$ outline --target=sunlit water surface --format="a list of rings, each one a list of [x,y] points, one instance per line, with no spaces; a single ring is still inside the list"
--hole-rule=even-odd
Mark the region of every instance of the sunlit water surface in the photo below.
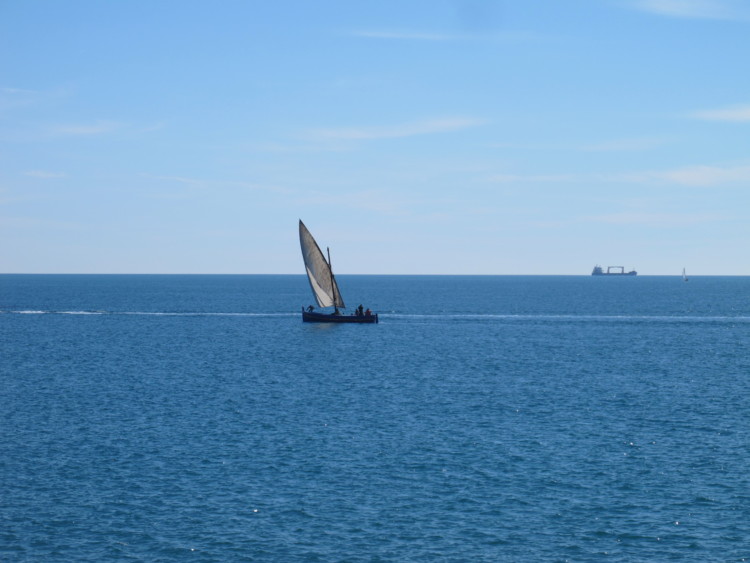
[[[687,284],[679,278],[340,276],[339,285],[351,308],[361,303],[380,313],[380,325],[303,325],[298,311],[312,300],[303,276],[2,276],[0,286],[0,561],[745,561],[750,551],[750,278],[694,277]]]

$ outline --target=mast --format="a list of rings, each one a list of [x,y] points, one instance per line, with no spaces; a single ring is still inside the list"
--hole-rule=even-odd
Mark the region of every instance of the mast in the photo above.
[[[330,274],[331,285],[333,290],[333,295],[334,307],[337,312],[338,308],[336,304],[338,295],[337,294],[337,286],[335,282],[333,273],[332,269],[332,265],[330,255],[330,249],[331,248],[327,247],[328,261],[329,270]]]

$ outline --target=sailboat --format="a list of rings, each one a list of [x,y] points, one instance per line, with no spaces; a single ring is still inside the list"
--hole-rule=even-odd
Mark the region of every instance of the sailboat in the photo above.
[[[300,244],[307,275],[313,295],[320,308],[334,307],[333,313],[314,312],[312,305],[306,309],[302,308],[302,322],[355,323],[378,323],[378,315],[369,311],[363,312],[361,305],[355,314],[349,315],[342,314],[338,308],[346,308],[331,267],[330,251],[327,247],[328,260],[324,255],[313,237],[302,221],[300,219],[299,227]]]
[[[688,282],[689,280],[689,279],[686,274],[685,268],[683,268],[682,273],[682,278],[684,282]]]

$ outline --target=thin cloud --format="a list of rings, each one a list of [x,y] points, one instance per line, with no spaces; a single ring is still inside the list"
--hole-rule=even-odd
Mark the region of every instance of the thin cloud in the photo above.
[[[140,129],[140,132],[144,132],[142,133],[156,131],[164,129],[166,127],[166,123],[164,122],[158,122],[151,125],[145,126]]]
[[[162,175],[157,175],[142,173],[141,177],[173,184],[181,184],[186,186],[180,194],[171,193],[166,195],[162,194],[156,194],[156,197],[185,197],[186,194],[197,194],[204,193],[209,189],[213,190],[218,189],[261,191],[284,194],[293,193],[288,189],[280,186],[259,184],[250,182],[226,180],[208,179],[203,179],[180,176]]]
[[[351,144],[344,143],[336,144],[329,144],[322,146],[316,143],[297,144],[273,142],[262,143],[245,145],[245,149],[252,152],[289,153],[311,153],[334,152],[349,152],[353,150]]]
[[[618,183],[652,185],[657,184],[669,184],[694,187],[718,187],[750,182],[750,166],[734,166],[726,167],[697,165],[668,170],[613,174],[549,174],[541,175],[527,174],[497,174],[486,179],[491,182],[509,184],[532,183],[550,183],[548,184],[579,182]]]
[[[25,127],[19,127],[17,131],[6,132],[1,139],[13,142],[25,142],[56,139],[68,137],[72,138],[76,137],[85,138],[116,134],[143,135],[165,128],[165,124],[161,122],[143,126],[137,124],[120,122],[108,120],[100,120],[88,123],[60,123],[54,124],[48,123]],[[0,95],[0,115],[5,107]]]
[[[66,176],[66,174],[58,172],[52,172],[37,170],[31,170],[33,171],[28,171],[23,174],[26,176],[43,179],[47,179],[62,178]]]
[[[463,39],[464,37],[458,35],[409,31],[360,30],[356,30],[348,33],[350,35],[358,37],[381,39],[410,40],[431,41],[449,41]]]
[[[33,90],[17,88],[5,87],[0,87],[0,93],[4,94],[15,95],[20,95],[18,94],[27,95],[35,95],[39,93]]]
[[[193,178],[177,176],[154,175],[146,174],[142,174],[142,176],[153,179],[158,180],[180,183],[194,186],[201,185],[205,184],[205,181]]]
[[[346,32],[346,35],[368,39],[400,41],[451,42],[486,41],[513,42],[546,41],[550,37],[531,32],[519,31],[510,32],[510,31],[497,32],[490,29],[479,29],[475,28],[465,33],[451,33],[429,32],[410,30],[357,30]]]
[[[121,124],[111,121],[98,121],[93,124],[73,124],[56,126],[51,128],[51,133],[55,135],[66,136],[87,136],[98,135],[112,132],[121,128]]]
[[[595,142],[583,145],[565,144],[533,144],[503,143],[494,143],[487,146],[490,148],[536,151],[586,152],[632,152],[649,150],[663,146],[669,142],[669,139],[659,138],[627,138],[623,139],[614,139],[606,141]]]
[[[0,216],[0,227],[6,227],[16,229],[26,229],[39,231],[41,228],[72,231],[81,231],[87,228],[80,223],[72,221],[57,220],[53,219],[51,220],[34,217],[19,216],[13,217],[4,217]]]
[[[726,167],[700,166],[694,166],[663,172],[655,173],[655,178],[660,178],[668,182],[690,186],[714,186],[732,184],[750,181],[750,166]]]
[[[638,172],[610,177],[614,181],[635,184],[669,184],[693,187],[713,187],[730,186],[734,184],[750,182],[750,166],[741,166],[725,167],[701,165],[697,165],[667,170]]]
[[[662,226],[689,225],[702,223],[715,222],[723,219],[722,216],[715,214],[675,214],[653,213],[623,212],[589,217],[589,221],[593,222],[620,225],[633,225],[631,224]]]
[[[650,150],[666,144],[663,139],[645,138],[635,138],[633,139],[619,139],[583,146],[581,150],[589,152],[630,152]]]
[[[408,137],[456,131],[478,126],[485,122],[472,118],[463,118],[459,117],[437,119],[391,126],[381,127],[344,128],[336,129],[320,129],[311,131],[310,136],[318,140],[371,140]]]
[[[32,90],[8,87],[0,87],[0,112],[4,112],[26,106],[31,105],[40,97],[40,93]]]
[[[738,3],[731,0],[635,0],[630,3],[635,9],[663,16],[690,19],[737,20],[746,20],[750,15],[747,8]]]
[[[530,182],[537,183],[561,183],[581,180],[581,176],[566,174],[530,175],[499,174],[488,178],[489,182],[502,183],[526,183]]]
[[[377,213],[394,216],[406,215],[407,202],[398,194],[386,193],[381,190],[365,190],[363,191],[344,194],[327,194],[319,192],[312,194],[307,194],[296,201],[297,205],[308,207],[313,205],[318,206],[339,206],[347,209],[372,213]]]
[[[698,111],[691,114],[691,117],[698,119],[712,121],[745,122],[750,122],[750,105],[739,105],[725,108]]]

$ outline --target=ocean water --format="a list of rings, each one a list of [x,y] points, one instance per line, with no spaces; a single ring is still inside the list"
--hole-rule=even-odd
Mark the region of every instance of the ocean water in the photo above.
[[[622,277],[339,276],[340,289],[352,308],[360,303],[380,313],[380,325],[303,325],[298,311],[312,300],[303,276],[114,276],[1,275],[0,292],[0,562],[113,561],[369,561],[745,561],[750,559],[750,277]]]

